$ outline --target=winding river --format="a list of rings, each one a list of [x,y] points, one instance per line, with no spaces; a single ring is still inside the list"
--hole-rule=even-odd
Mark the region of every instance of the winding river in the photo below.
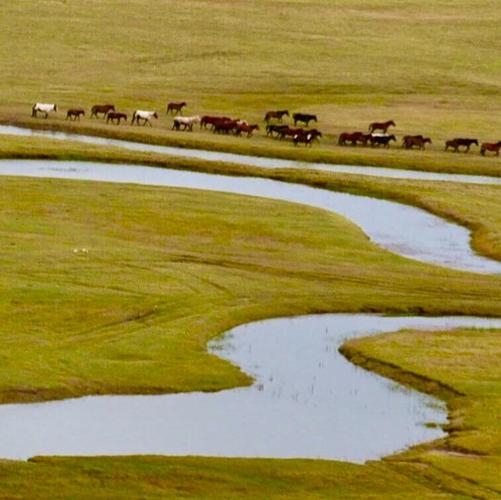
[[[501,328],[501,319],[457,317],[428,318],[414,317],[386,317],[358,314],[335,314],[273,319],[237,327],[209,345],[210,351],[236,364],[256,378],[251,387],[211,393],[193,393],[157,396],[99,396],[44,403],[0,405],[0,457],[24,459],[37,454],[68,455],[159,454],[247,457],[294,457],[336,459],[359,462],[381,457],[417,443],[443,436],[442,428],[425,423],[443,424],[447,417],[446,408],[441,402],[354,366],[338,354],[338,347],[345,339],[404,328],[443,329],[465,326]],[[296,202],[339,213],[351,219],[377,244],[402,256],[453,268],[479,272],[500,273],[501,263],[476,255],[469,247],[469,231],[417,209],[392,202],[338,193],[264,179],[220,176],[147,167],[72,162],[0,161],[0,174],[132,183],[214,190]]]
[[[36,130],[14,126],[0,125],[0,134],[30,137],[42,137],[59,140],[80,142],[95,145],[117,147],[135,151],[156,153],[179,157],[273,169],[294,168],[323,170],[335,173],[342,173],[402,179],[457,182],[463,183],[501,185],[501,177],[439,173],[378,167],[339,165],[327,163],[319,163],[271,158],[205,150],[156,145],[87,135],[43,130]]]

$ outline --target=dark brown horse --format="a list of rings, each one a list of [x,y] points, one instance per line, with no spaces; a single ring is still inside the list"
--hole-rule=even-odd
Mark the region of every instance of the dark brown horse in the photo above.
[[[305,124],[305,126],[308,126],[310,121],[314,121],[317,122],[317,116],[313,114],[297,113],[293,113],[294,126],[298,126],[296,125],[301,122]]]
[[[481,147],[480,152],[483,156],[487,152],[491,152],[495,153],[495,156],[499,156],[500,148],[501,150],[501,141],[496,142],[498,143],[482,143]]]
[[[412,135],[407,135],[403,137],[402,143],[402,147],[406,149],[411,149],[414,147],[424,150],[427,143],[431,144],[432,142],[429,137],[425,137],[421,135],[417,135],[411,136]]]
[[[314,140],[322,136],[321,132],[316,129],[310,130],[304,130],[300,133],[295,134],[293,137],[293,141],[295,146],[301,143],[307,146],[311,146]]]
[[[213,125],[213,131],[214,133],[223,134],[228,134],[231,132],[233,132],[238,128],[239,124],[238,125],[238,120],[222,120],[215,122]]]
[[[460,146],[465,148],[464,152],[467,153],[469,152],[471,146],[474,144],[478,146],[478,140],[470,138],[456,138],[452,140],[447,140],[445,144],[445,151],[449,150],[449,147],[453,149],[454,152],[459,152]]]
[[[361,131],[357,131],[352,133],[341,133],[338,140],[338,144],[342,146],[346,145],[347,143],[351,143],[352,146],[356,146],[359,141],[363,146],[366,146],[372,134],[365,134]]]
[[[106,121],[107,125],[110,121],[115,124],[119,125],[122,119],[126,122],[127,122],[127,116],[124,112],[109,111],[107,115]]]
[[[266,135],[269,136],[273,137],[274,132],[276,135],[277,133],[276,137],[280,137],[282,130],[288,128],[288,125],[278,125],[270,124],[266,126]]]
[[[112,104],[106,104],[102,105],[96,105],[92,106],[91,111],[91,118],[95,117],[99,119],[99,114],[103,114],[103,118],[111,111],[115,111],[115,106]]]
[[[229,117],[223,117],[215,116],[205,115],[201,117],[200,126],[200,128],[207,128],[207,125],[211,125],[212,129],[213,128],[215,123],[218,123],[222,121],[229,121],[233,120]]]
[[[70,109],[67,111],[66,120],[70,119],[72,121],[80,120],[80,116],[85,116],[85,112],[83,109],[79,108],[72,108],[74,109]]]
[[[392,126],[396,126],[396,123],[392,120],[388,120],[390,121],[382,122],[374,122],[369,125],[369,129],[368,129],[370,133],[374,132],[376,130],[380,130],[385,134],[386,134],[389,127]]]
[[[183,101],[184,102],[169,102],[167,106],[166,114],[173,113],[171,114],[176,114],[178,113],[182,115],[182,110],[187,104],[187,103]]]
[[[296,135],[301,134],[304,132],[304,128],[293,128],[286,126],[287,127],[281,129],[278,134],[278,139],[283,140],[289,137],[293,138]]]
[[[264,121],[268,124],[270,120],[275,119],[281,122],[283,121],[283,117],[286,116],[290,116],[288,110],[280,110],[276,111],[268,111],[265,115]]]
[[[391,140],[396,142],[396,136],[392,134],[390,135],[371,135],[370,139],[369,140],[372,147],[378,147],[382,145],[386,148],[390,148],[390,144]]]
[[[251,137],[253,133],[255,130],[259,130],[259,125],[255,124],[250,125],[245,123],[240,123],[236,125],[238,126],[235,130],[235,135],[239,137],[242,133],[247,134],[247,137]]]

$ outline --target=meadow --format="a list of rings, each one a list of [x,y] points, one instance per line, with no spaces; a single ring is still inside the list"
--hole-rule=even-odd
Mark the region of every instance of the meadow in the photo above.
[[[0,122],[121,137],[142,141],[309,160],[500,176],[499,159],[442,152],[444,139],[461,134],[491,141],[501,140],[499,33],[500,14],[496,1],[329,1],[131,0],[22,0],[2,5],[1,30]],[[197,390],[213,391],[252,383],[248,375],[206,352],[206,341],[237,324],[274,316],[338,311],[404,314],[463,314],[501,316],[501,278],[448,270],[398,257],[373,245],[357,227],[335,214],[276,201],[178,189],[1,177],[0,239],[3,248],[0,305],[0,402],[36,401],[102,393],[158,393]],[[402,332],[349,343],[342,350],[353,362],[446,399],[451,412],[450,437],[379,461],[358,465],[332,461],[235,459],[188,457],[36,457],[27,462],[0,460],[0,498],[497,498],[500,494],[500,410],[499,331],[462,330],[451,333]],[[501,261],[501,188],[495,187],[369,178],[303,170],[273,171],[46,140],[0,136],[0,157],[68,159],[135,163],[236,175],[252,175],[395,200],[418,206],[471,228],[474,249]],[[163,113],[170,100],[187,100],[187,113],[223,113],[261,123],[265,110],[282,108],[317,113],[325,139],[310,150],[300,149],[259,136],[249,140],[214,136],[208,132],[174,133]],[[65,122],[63,112],[45,121],[29,118],[35,101],[57,102],[61,109],[112,101],[123,110],[158,108],[162,115],[153,129],[106,126],[100,121]],[[336,136],[343,130],[365,129],[371,121],[391,118],[397,122],[396,135],[423,133],[434,138],[429,152],[335,147]],[[72,251],[85,246],[87,254]]]

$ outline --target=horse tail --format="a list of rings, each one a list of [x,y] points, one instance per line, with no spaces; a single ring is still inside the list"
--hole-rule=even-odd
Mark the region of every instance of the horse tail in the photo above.
[[[35,117],[36,115],[36,104],[34,104],[32,108],[32,117]]]
[[[135,120],[136,120],[136,111],[134,111],[131,119],[131,125],[133,125]],[[139,120],[136,121],[139,123]]]

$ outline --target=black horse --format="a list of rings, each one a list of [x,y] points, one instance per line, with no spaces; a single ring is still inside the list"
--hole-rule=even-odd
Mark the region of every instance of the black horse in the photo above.
[[[297,122],[301,122],[305,124],[305,126],[308,126],[310,121],[314,121],[317,122],[317,116],[312,114],[296,113],[293,114],[294,126],[297,126]]]
[[[465,147],[465,153],[468,153],[471,146],[474,144],[478,146],[478,140],[470,138],[454,138],[456,139],[446,141],[445,146],[445,150],[446,152],[450,146],[454,152],[459,152],[459,147]]]
[[[392,134],[390,135],[371,135],[370,139],[369,140],[372,147],[378,147],[382,145],[386,148],[389,148],[391,140],[392,141],[396,141],[396,136]]]

